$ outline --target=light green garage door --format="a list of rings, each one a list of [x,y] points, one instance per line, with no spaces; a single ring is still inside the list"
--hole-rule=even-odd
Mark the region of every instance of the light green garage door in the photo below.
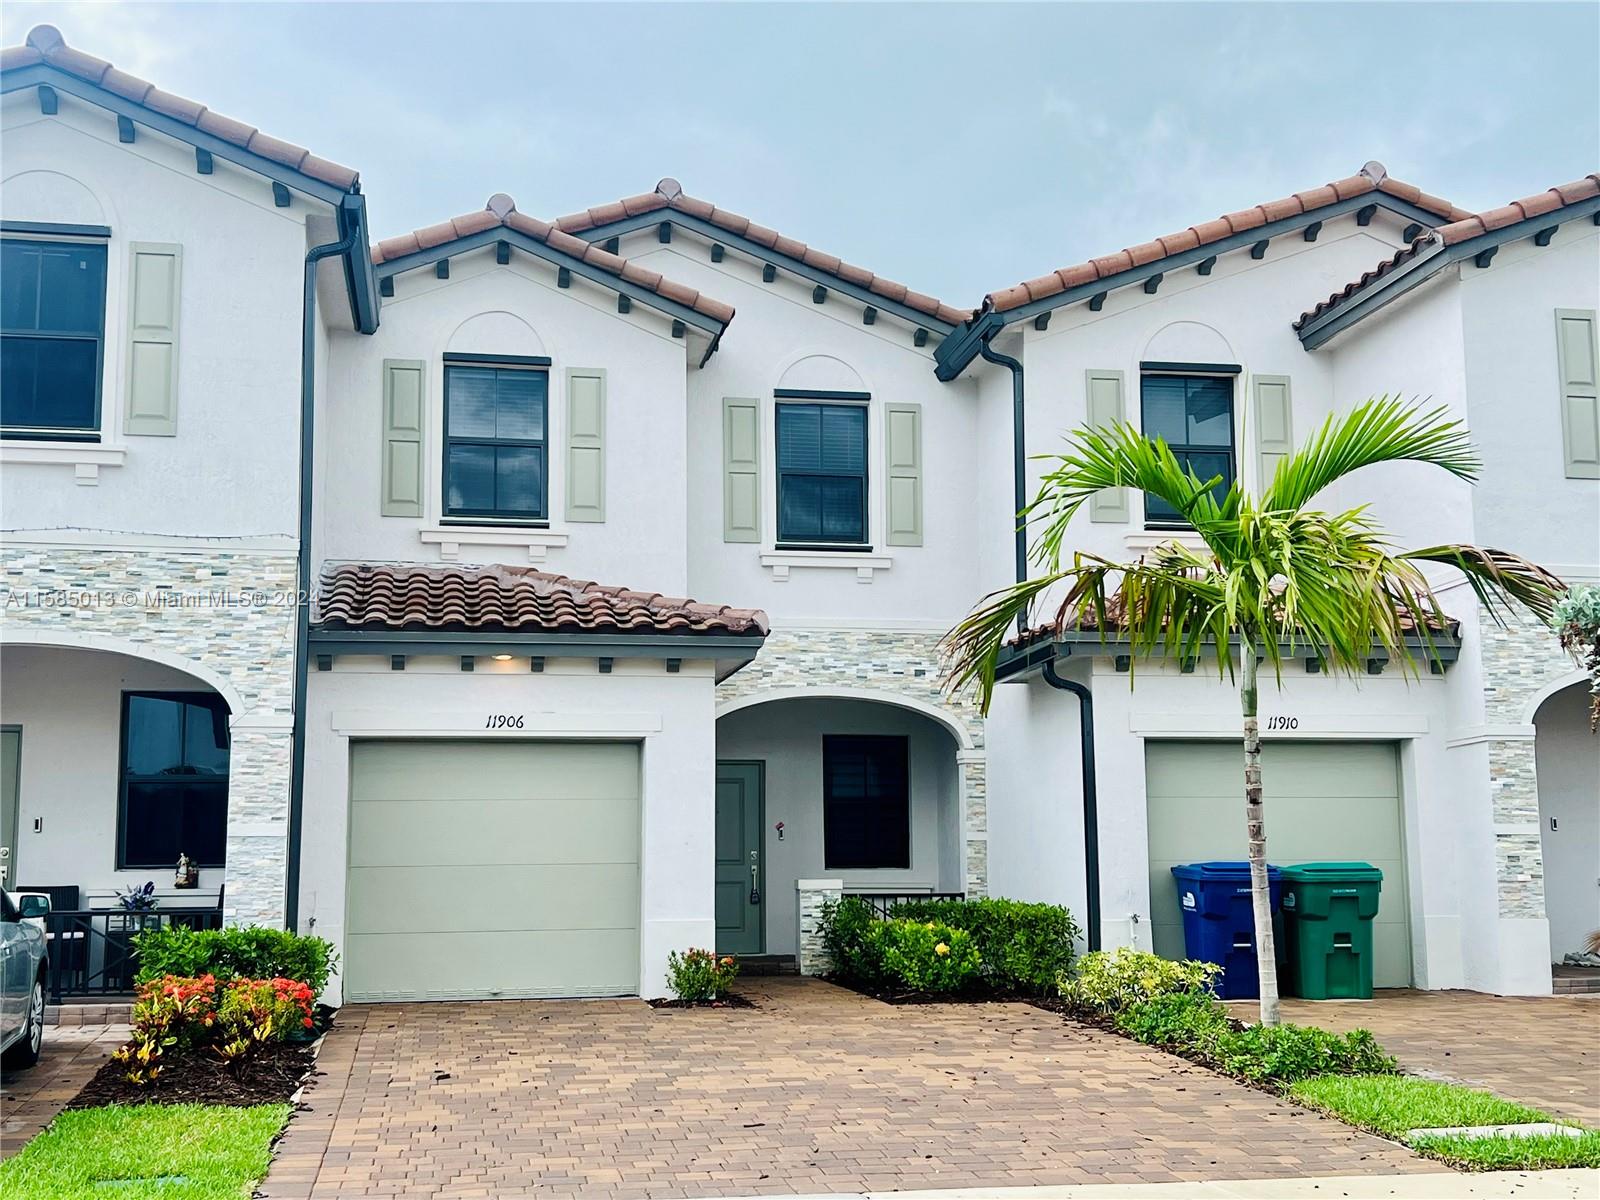
[[[1411,962],[1397,754],[1393,744],[1354,742],[1272,742],[1265,745],[1263,761],[1268,859],[1275,866],[1311,861],[1366,861],[1382,869],[1384,877],[1380,905],[1374,928],[1374,984],[1379,987],[1406,987],[1411,983]],[[1176,889],[1169,868],[1184,862],[1245,859],[1242,746],[1223,742],[1150,742],[1146,750],[1153,945],[1158,954],[1182,958],[1184,943]]]
[[[365,1001],[637,994],[639,981],[640,839],[640,761],[636,744],[407,741],[354,743],[352,750],[349,868],[344,968],[345,999]]]

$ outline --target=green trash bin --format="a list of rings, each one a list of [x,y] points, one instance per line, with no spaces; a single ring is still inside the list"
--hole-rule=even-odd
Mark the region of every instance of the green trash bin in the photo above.
[[[1309,999],[1369,999],[1373,989],[1373,921],[1378,909],[1383,872],[1365,862],[1317,862],[1284,867],[1282,873],[1288,972],[1286,994]]]

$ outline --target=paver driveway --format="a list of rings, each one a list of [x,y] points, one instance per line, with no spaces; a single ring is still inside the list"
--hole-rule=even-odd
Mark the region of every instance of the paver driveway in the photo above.
[[[1179,1061],[1022,1004],[888,1006],[811,979],[755,979],[740,984],[756,1010],[654,1010],[637,1001],[495,1002],[346,1007],[322,1048],[319,1077],[289,1128],[263,1192],[273,1198],[371,1195],[657,1197],[1376,1173],[1440,1169],[1397,1146],[1308,1113]]]
[[[1370,1029],[1406,1070],[1491,1090],[1503,1096],[1600,1128],[1600,996],[1506,997],[1460,991],[1379,990],[1371,1002],[1320,1002],[1284,1000],[1283,1019],[1343,1031],[1360,1027]],[[1232,1006],[1236,1016],[1253,1021],[1254,1002],[1238,1002]]]

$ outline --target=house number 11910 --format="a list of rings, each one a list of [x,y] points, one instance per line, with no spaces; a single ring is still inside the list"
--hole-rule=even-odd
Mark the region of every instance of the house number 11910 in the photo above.
[[[1297,730],[1299,723],[1298,717],[1278,715],[1269,716],[1266,728],[1270,730]]]
[[[487,717],[484,729],[522,729],[524,725],[524,716],[520,714],[513,715],[509,714],[492,714]]]

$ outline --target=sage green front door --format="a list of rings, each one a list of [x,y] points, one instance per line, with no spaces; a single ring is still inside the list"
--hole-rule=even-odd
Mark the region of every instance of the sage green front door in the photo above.
[[[763,907],[769,900],[764,893],[765,869],[762,859],[763,797],[761,762],[718,762],[716,778],[715,845],[715,886],[716,950],[719,954],[758,954],[764,951]]]
[[[19,808],[21,729],[13,727],[0,729],[0,886],[13,890],[16,885],[16,860]]]
[[[1278,866],[1314,861],[1366,861],[1384,872],[1379,907],[1374,923],[1374,982],[1377,987],[1406,987],[1412,983],[1409,913],[1397,747],[1393,743],[1351,741],[1293,742],[1272,740],[1263,746],[1263,774],[1268,862]],[[1242,745],[1228,742],[1149,741],[1145,744],[1152,939],[1154,951],[1170,959],[1184,956],[1184,940],[1178,896],[1170,868],[1180,863],[1246,859]]]

